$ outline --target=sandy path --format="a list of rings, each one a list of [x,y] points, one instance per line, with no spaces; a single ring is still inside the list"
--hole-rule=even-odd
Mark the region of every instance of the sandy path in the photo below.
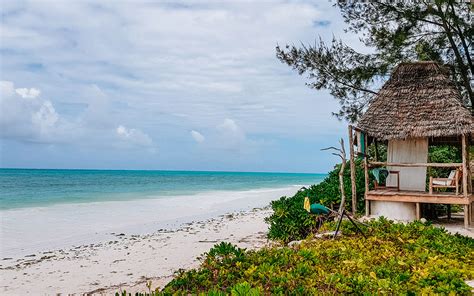
[[[20,258],[4,259],[0,262],[1,282],[1,290],[3,295],[19,295],[32,294],[37,295],[76,294],[76,295],[93,292],[97,294],[111,294],[120,289],[124,288],[131,292],[147,290],[145,283],[147,279],[151,279],[153,289],[159,286],[163,287],[172,277],[174,271],[178,269],[196,267],[199,263],[196,258],[203,253],[209,250],[214,244],[224,241],[231,242],[245,248],[258,248],[267,243],[266,234],[268,225],[264,223],[264,218],[270,214],[270,209],[255,209],[251,211],[229,214],[205,221],[191,223],[175,231],[160,230],[156,233],[145,235],[132,235],[116,234],[116,239],[103,243],[79,246],[68,250],[59,250],[51,252],[45,252]]]

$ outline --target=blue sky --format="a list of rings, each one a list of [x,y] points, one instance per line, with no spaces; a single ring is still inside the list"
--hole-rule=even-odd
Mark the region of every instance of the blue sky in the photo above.
[[[116,1],[2,1],[1,42],[1,109],[0,126],[2,167],[209,170],[314,172],[326,172],[338,161],[335,157],[319,149],[336,144],[339,138],[347,136],[346,123],[338,121],[331,113],[338,110],[338,103],[325,92],[309,89],[304,83],[308,81],[275,58],[275,45],[311,43],[320,35],[328,41],[335,35],[352,44],[357,44],[357,36],[345,35],[343,22],[330,1],[264,1],[256,3],[249,1],[160,1],[156,2]]]

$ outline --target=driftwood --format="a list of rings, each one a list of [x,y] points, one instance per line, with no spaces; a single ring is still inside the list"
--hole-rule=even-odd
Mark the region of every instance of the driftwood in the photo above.
[[[356,171],[354,159],[354,154],[353,133],[353,129],[351,125],[350,124],[348,128],[349,136],[350,158],[350,173],[351,181],[352,203],[352,214],[356,216],[357,208],[357,202],[356,175]]]
[[[341,158],[341,166],[339,172],[339,180],[341,195],[341,200],[339,208],[339,212],[337,212],[330,210],[331,213],[336,214],[338,217],[336,229],[333,235],[333,238],[337,237],[344,215],[351,222],[362,235],[366,238],[366,236],[362,230],[361,230],[357,224],[358,223],[363,225],[368,226],[360,222],[355,221],[353,218],[352,219],[345,209],[345,201],[344,178],[344,172],[346,164],[346,154],[344,146],[344,142],[341,137],[340,142],[341,148],[331,147],[325,148],[321,150],[332,150],[337,151],[332,153],[332,154],[337,156]],[[353,144],[351,141],[351,145]]]
[[[339,173],[339,179],[341,195],[341,201],[339,209],[339,213],[341,216],[343,212],[345,207],[345,198],[344,181],[343,179],[346,162],[346,154],[344,146],[344,142],[342,138],[341,137],[340,142],[341,148],[332,147],[332,146],[321,150],[334,150],[338,152],[336,153],[337,152],[332,153],[332,154],[340,157],[342,162],[341,165]]]

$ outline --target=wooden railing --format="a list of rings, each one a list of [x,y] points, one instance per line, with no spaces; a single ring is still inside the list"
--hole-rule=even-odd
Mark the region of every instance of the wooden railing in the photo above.
[[[453,167],[453,168],[457,167],[461,167],[464,165],[461,163],[398,163],[382,162],[374,161],[368,163],[369,167],[387,166],[408,167]]]

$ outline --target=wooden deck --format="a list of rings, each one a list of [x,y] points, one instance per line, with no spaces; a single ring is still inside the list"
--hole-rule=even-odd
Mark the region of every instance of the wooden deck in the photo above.
[[[366,196],[366,200],[385,201],[407,202],[418,203],[446,204],[469,205],[474,201],[474,194],[469,194],[466,198],[462,195],[455,195],[454,193],[438,192],[431,194],[427,192],[413,191],[406,191],[402,190],[398,191],[395,189],[379,189],[375,190],[370,190]]]

